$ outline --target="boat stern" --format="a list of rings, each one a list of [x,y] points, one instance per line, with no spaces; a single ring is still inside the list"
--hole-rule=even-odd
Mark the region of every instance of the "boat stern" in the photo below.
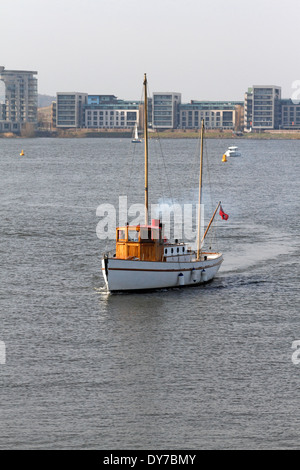
[[[101,261],[102,273],[105,283],[106,286],[109,291],[108,278],[108,255],[106,254],[104,254]]]

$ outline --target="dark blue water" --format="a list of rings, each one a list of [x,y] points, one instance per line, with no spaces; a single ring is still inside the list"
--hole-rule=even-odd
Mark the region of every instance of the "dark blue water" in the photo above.
[[[228,145],[235,142],[216,140],[207,141],[206,150],[210,160],[205,189],[211,188],[215,202],[222,200],[223,209],[230,215],[228,221],[219,220],[217,247],[223,252],[225,260],[217,277],[209,285],[187,289],[149,293],[111,296],[106,294],[100,270],[101,253],[114,243],[97,238],[97,207],[104,202],[118,205],[118,195],[128,195],[129,204],[143,201],[143,171],[136,171],[143,163],[142,146],[133,150],[130,139],[1,139],[0,144],[0,281],[0,339],[6,346],[6,364],[0,364],[1,395],[0,414],[0,449],[298,449],[300,440],[298,393],[300,382],[300,366],[292,362],[292,341],[300,340],[299,283],[299,221],[300,141],[237,141],[243,156],[222,163],[222,156]],[[170,193],[181,202],[189,201],[196,186],[194,164],[197,159],[196,141],[167,140],[162,142],[150,141],[150,151],[162,146],[163,160],[151,160],[150,197],[154,203]],[[22,148],[25,152],[24,158],[19,155]]]

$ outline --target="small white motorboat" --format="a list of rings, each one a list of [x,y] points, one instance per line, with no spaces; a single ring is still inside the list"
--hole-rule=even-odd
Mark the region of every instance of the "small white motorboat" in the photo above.
[[[234,157],[241,156],[241,152],[239,150],[237,146],[230,146],[225,153],[226,156],[229,157]]]

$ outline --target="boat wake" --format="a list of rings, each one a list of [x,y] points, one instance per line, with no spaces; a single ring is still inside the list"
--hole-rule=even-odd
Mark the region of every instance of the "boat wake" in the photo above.
[[[233,252],[231,253],[226,252],[223,265],[221,268],[220,273],[226,273],[243,271],[248,268],[263,264],[264,263],[273,259],[275,260],[278,256],[289,255],[295,250],[291,247],[286,247],[285,245],[277,244],[270,245],[266,243],[257,243],[259,244],[245,246],[243,250],[238,253]]]
[[[244,237],[238,237],[243,239],[243,244],[239,243],[232,249],[228,251],[224,249],[224,261],[220,270],[220,274],[243,271],[249,268],[263,264],[284,255],[288,256],[295,252],[297,248],[293,242],[294,240],[292,235],[280,232],[269,234],[266,226],[264,232],[260,234],[260,238],[263,238],[267,241],[253,241],[249,243],[244,243]]]

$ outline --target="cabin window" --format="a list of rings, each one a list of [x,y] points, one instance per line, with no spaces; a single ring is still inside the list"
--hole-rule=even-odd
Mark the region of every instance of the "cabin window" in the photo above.
[[[125,230],[118,230],[118,240],[125,240],[126,238]]]
[[[173,253],[173,248],[171,248],[171,253]]]
[[[177,253],[179,253],[179,247],[177,247]]]
[[[128,230],[128,240],[131,241],[138,242],[139,240],[139,232],[136,230]]]
[[[151,240],[151,228],[141,228],[141,240]]]
[[[168,250],[166,248],[165,250],[165,254],[167,254]]]
[[[153,229],[152,227],[152,240],[161,240],[161,231],[158,229]]]
[[[185,251],[185,247],[183,247],[182,249],[183,253]]]

